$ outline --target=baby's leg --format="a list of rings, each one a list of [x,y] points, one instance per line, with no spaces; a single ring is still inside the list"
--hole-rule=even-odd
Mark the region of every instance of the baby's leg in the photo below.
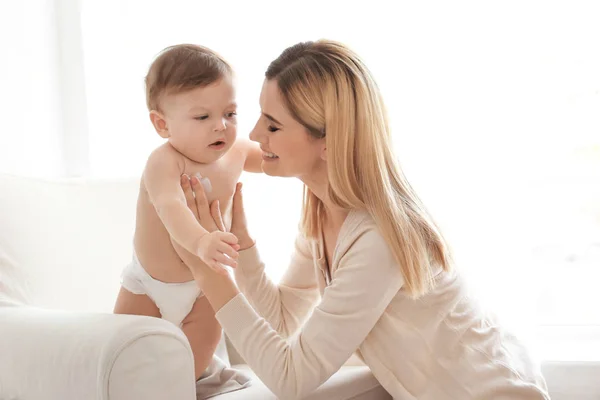
[[[182,323],[182,329],[189,341],[193,352],[195,365],[195,371],[196,381],[201,376],[209,365],[211,361],[221,337],[221,327],[216,319],[212,308],[205,296],[202,296],[197,298],[192,309]]]
[[[143,295],[134,294],[122,287],[118,295],[114,309],[114,314],[121,314],[140,315],[160,318],[161,316],[159,309],[153,301],[146,295],[142,294]]]

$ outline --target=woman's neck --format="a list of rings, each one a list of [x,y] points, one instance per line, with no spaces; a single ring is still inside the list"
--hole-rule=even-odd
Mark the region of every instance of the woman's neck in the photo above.
[[[349,213],[349,211],[334,204],[329,195],[329,183],[326,175],[321,175],[316,177],[307,177],[301,179],[310,191],[323,203],[325,212],[324,219],[322,222],[333,227],[340,228]]]

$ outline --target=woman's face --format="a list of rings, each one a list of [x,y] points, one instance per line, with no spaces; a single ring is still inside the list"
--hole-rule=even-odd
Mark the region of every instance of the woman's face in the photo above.
[[[267,174],[273,176],[307,178],[324,170],[325,162],[325,138],[317,139],[311,136],[305,127],[293,118],[285,106],[276,81],[265,80],[260,97],[261,115],[250,135],[250,139],[259,143],[263,153],[262,169]]]

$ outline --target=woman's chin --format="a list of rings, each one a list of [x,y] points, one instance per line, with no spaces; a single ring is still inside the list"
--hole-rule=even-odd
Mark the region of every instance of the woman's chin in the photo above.
[[[275,169],[269,168],[267,167],[266,169],[263,165],[263,170],[264,174],[269,175],[267,176],[272,176],[276,177],[280,176]]]
[[[267,175],[272,176],[281,176],[278,172],[278,167],[277,169],[272,161],[267,161],[263,160],[261,167],[262,171]]]
[[[279,161],[281,160],[271,161],[263,161],[261,165],[261,168],[264,174],[269,176],[276,177],[289,178],[293,177],[298,178],[303,175],[302,174],[293,169],[291,171],[289,165],[286,165],[286,169]]]

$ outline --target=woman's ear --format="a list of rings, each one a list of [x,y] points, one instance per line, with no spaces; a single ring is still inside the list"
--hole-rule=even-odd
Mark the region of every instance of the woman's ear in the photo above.
[[[321,150],[321,158],[323,161],[327,161],[327,149],[324,143],[323,146]]]
[[[167,123],[162,113],[155,110],[151,110],[149,115],[152,123],[155,129],[160,136],[165,139],[168,139],[170,136],[168,128]]]

